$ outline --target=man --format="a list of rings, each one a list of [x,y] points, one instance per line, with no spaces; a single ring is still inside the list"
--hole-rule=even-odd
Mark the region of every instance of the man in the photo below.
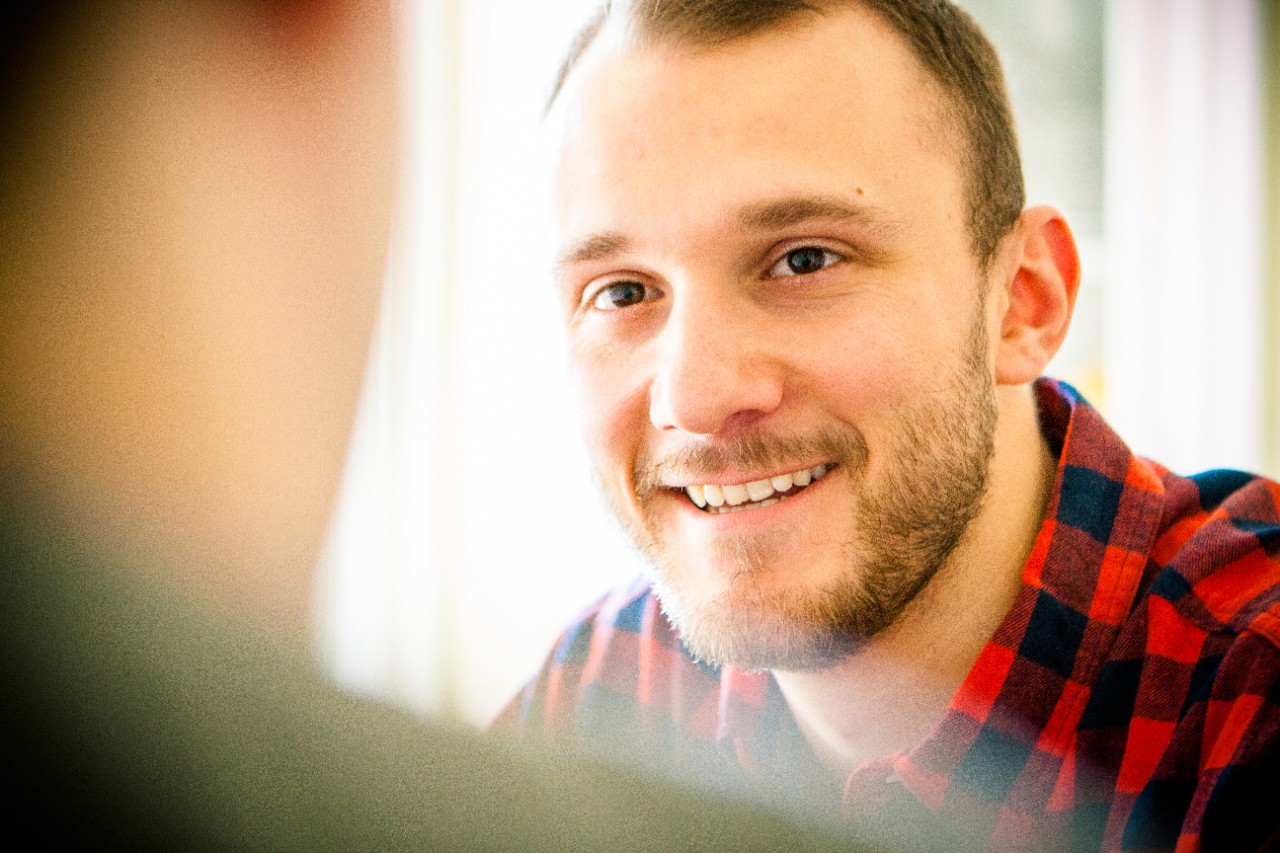
[[[236,850],[692,849],[708,829],[729,848],[767,850],[794,843],[803,825],[741,802],[688,794],[584,759],[527,754],[343,696],[310,667],[304,646],[309,580],[342,464],[381,283],[395,177],[397,61],[390,3],[377,0],[302,3],[207,0],[199,3],[43,3],[6,6],[0,86],[0,476],[0,756],[9,782],[0,809],[13,848]],[[815,830],[799,843],[833,850],[831,839]]]
[[[577,739],[740,776],[929,844],[1017,849],[1254,849],[1280,840],[1263,794],[1280,765],[1280,485],[1244,474],[1215,472],[1187,479],[1134,456],[1070,387],[1037,378],[1066,335],[1080,276],[1076,247],[1059,211],[1024,205],[1017,145],[997,56],[969,17],[949,3],[930,0],[723,2],[617,2],[587,27],[562,72],[549,116],[560,136],[555,182],[559,237],[557,274],[587,440],[608,501],[652,565],[651,578],[607,597],[567,631],[543,672],[497,722],[533,741]]]

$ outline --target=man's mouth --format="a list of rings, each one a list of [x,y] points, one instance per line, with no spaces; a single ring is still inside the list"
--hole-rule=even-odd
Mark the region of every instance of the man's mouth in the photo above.
[[[821,464],[813,467],[745,483],[726,485],[713,484],[689,485],[683,488],[686,495],[698,508],[710,513],[726,513],[761,508],[772,505],[793,496],[827,474],[834,466],[830,464]]]

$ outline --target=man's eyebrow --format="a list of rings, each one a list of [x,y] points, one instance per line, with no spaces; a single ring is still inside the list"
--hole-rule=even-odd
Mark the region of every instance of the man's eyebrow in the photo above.
[[[877,230],[892,232],[898,229],[897,222],[875,206],[847,201],[838,197],[820,196],[797,196],[752,204],[743,208],[737,218],[743,227],[753,230],[775,230],[801,224],[813,220],[830,220],[868,225]]]
[[[589,263],[603,260],[626,251],[631,247],[631,241],[623,234],[616,232],[603,232],[588,236],[571,244],[558,256],[555,267],[558,271],[580,264]]]
[[[741,228],[758,231],[777,230],[815,220],[823,220],[864,225],[873,231],[891,237],[900,227],[899,223],[877,207],[828,196],[797,196],[749,204],[740,210],[736,218]],[[554,269],[561,271],[576,265],[601,261],[630,250],[634,243],[625,235],[613,230],[590,235],[572,243],[558,255]]]

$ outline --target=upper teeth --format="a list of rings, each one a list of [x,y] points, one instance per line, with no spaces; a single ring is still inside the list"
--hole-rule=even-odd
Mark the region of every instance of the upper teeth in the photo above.
[[[685,486],[685,491],[691,500],[700,508],[712,507],[717,508],[725,506],[736,507],[751,501],[757,503],[766,501],[776,493],[787,492],[795,487],[804,487],[824,476],[829,469],[829,465],[823,464],[793,472],[742,484],[728,485],[705,484]]]

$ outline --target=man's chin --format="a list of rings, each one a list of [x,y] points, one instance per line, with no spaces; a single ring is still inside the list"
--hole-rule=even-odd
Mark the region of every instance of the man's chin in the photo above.
[[[837,628],[815,624],[811,616],[778,606],[776,601],[736,601],[729,595],[697,604],[689,604],[682,595],[660,580],[655,580],[654,587],[664,612],[678,631],[687,650],[701,661],[746,670],[814,671],[829,668],[858,650],[861,640]]]

